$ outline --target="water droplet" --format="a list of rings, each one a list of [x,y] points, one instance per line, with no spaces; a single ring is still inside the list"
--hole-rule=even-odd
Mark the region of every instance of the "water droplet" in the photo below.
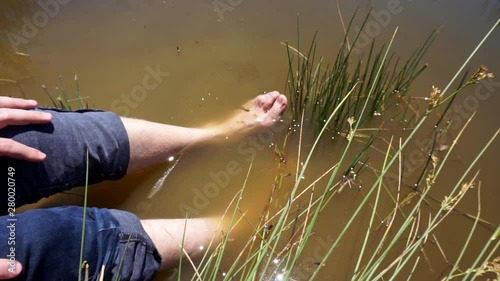
[[[168,161],[172,162],[175,158],[174,156],[170,156],[168,159]]]

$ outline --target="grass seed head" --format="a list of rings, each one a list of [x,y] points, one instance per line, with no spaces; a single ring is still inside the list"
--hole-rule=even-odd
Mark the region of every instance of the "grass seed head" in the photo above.
[[[432,90],[429,96],[429,101],[428,110],[430,110],[438,105],[443,98],[443,96],[441,92],[442,91],[437,88],[438,87],[432,86]]]
[[[479,67],[479,68],[474,74],[468,82],[470,84],[475,84],[484,79],[491,78],[489,79],[494,78],[494,77],[493,73],[488,73],[488,68],[485,66],[483,65]]]

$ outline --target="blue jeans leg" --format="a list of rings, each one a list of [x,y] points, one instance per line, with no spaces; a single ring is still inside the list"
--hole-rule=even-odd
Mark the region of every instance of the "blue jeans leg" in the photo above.
[[[15,280],[77,280],[79,270],[80,250],[83,219],[83,208],[72,206],[30,210],[17,215],[13,218],[5,216],[0,217],[0,228],[9,230],[0,232],[0,253],[3,258],[15,257],[23,266],[23,273]],[[121,280],[152,280],[160,268],[161,258],[151,240],[145,232],[137,218],[132,214],[123,211],[92,208],[87,208],[86,217],[83,259],[89,266],[89,280],[99,280],[101,269],[104,265],[104,280],[116,280],[119,275]]]
[[[9,138],[42,151],[48,155],[44,162],[34,163],[0,156],[0,180],[5,186],[0,191],[0,199],[4,207],[0,213],[6,212],[9,205],[9,177],[15,181],[15,207],[34,202],[44,197],[84,184],[86,179],[87,151],[89,156],[89,184],[109,179],[118,179],[126,173],[130,155],[128,137],[119,116],[109,112],[86,110],[75,112],[43,109],[53,114],[53,121],[48,124],[20,126],[10,126],[0,130],[0,137]],[[23,264],[23,271],[20,277],[14,280],[76,280],[79,270],[80,245],[83,221],[83,207],[60,207],[56,208],[30,210],[13,216],[0,216],[0,258],[13,257]],[[124,211],[88,208],[86,213],[84,259],[89,265],[91,280],[97,280],[103,265],[105,269],[104,280],[114,280],[118,275],[123,280],[151,280],[159,269],[161,258],[136,216]],[[9,175],[8,170],[15,172]]]

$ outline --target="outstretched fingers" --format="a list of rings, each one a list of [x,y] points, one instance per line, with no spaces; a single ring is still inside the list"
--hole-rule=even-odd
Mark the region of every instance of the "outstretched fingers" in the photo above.
[[[17,98],[13,98],[4,96],[0,96],[0,108],[7,108],[28,109],[32,109],[36,107],[37,105],[37,101],[33,100],[29,100]]]
[[[29,110],[22,109],[2,108],[0,104],[0,129],[7,127],[5,126],[14,125],[41,124],[50,122],[52,118],[51,114],[45,112]]]
[[[36,162],[45,160],[46,156],[45,154],[38,150],[17,142],[10,139],[0,138],[0,156],[6,156],[12,158],[19,159]]]

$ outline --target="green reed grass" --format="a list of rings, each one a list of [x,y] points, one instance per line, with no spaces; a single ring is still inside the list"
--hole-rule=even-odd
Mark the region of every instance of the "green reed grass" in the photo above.
[[[80,248],[80,255],[78,277],[78,281],[81,281],[82,275],[82,267],[84,264],[83,257],[84,253],[85,241],[86,217],[87,200],[88,196],[88,186],[89,164],[89,153],[87,149],[86,154],[86,174],[85,181],[84,196],[83,209],[82,228],[82,232]]]
[[[303,111],[308,112],[312,124],[320,128],[345,94],[349,91],[356,82],[360,84],[357,91],[340,109],[334,121],[329,127],[334,133],[341,132],[345,125],[348,117],[353,117],[361,123],[371,116],[381,114],[399,102],[405,96],[414,80],[420,75],[427,65],[421,65],[421,60],[437,36],[438,31],[434,30],[419,48],[404,62],[393,53],[386,59],[381,60],[386,50],[385,45],[376,50],[375,40],[373,40],[366,59],[364,54],[358,56],[354,54],[348,43],[348,38],[356,13],[355,13],[348,25],[345,38],[334,61],[325,65],[323,57],[316,62],[316,35],[314,36],[311,44],[306,54],[302,54],[300,48],[295,49],[286,42],[289,68],[286,89],[290,96],[290,106],[293,120],[298,120]],[[364,19],[359,31],[354,36],[353,46],[357,44],[358,39],[369,18],[368,14]],[[369,114],[361,117],[360,108],[368,100]],[[297,27],[297,37],[300,42],[300,32]],[[372,95],[368,96],[368,91],[372,91]]]
[[[420,189],[401,181],[405,149],[427,121],[429,116],[438,107],[446,103],[450,104],[464,88],[474,84],[474,74],[468,81],[466,73],[455,92],[445,96],[448,90],[480,47],[500,22],[497,22],[453,77],[438,99],[429,98],[429,105],[424,115],[412,117],[416,122],[406,138],[390,139],[385,150],[375,149],[374,140],[382,128],[374,128],[372,135],[367,135],[361,150],[350,161],[347,155],[354,140],[361,141],[357,133],[363,123],[376,113],[382,113],[402,99],[413,81],[426,68],[419,63],[437,34],[434,30],[424,44],[403,64],[390,51],[396,32],[387,46],[375,51],[375,44],[371,45],[366,64],[356,63],[352,75],[347,70],[352,57],[346,45],[347,36],[335,62],[326,66],[321,58],[315,65],[316,47],[316,35],[306,55],[287,44],[288,63],[289,67],[287,87],[290,97],[292,125],[300,120],[300,127],[304,127],[304,113],[309,115],[318,132],[301,168],[295,178],[295,183],[286,197],[284,206],[273,213],[267,206],[259,223],[252,226],[254,230],[236,259],[228,262],[229,268],[222,276],[223,251],[217,250],[211,255],[218,261],[214,264],[202,262],[196,271],[207,272],[203,280],[269,280],[280,274],[281,280],[295,280],[293,274],[314,231],[319,215],[350,179],[349,174],[356,167],[372,170],[376,175],[376,180],[368,186],[363,198],[308,280],[316,279],[322,267],[333,254],[366,206],[372,208],[361,246],[351,276],[352,280],[392,280],[411,279],[424,255],[426,243],[433,232],[454,210],[470,188],[478,179],[478,173],[471,175],[478,161],[497,138],[498,131],[484,144],[479,146],[480,150],[444,200],[434,199],[429,193],[474,115],[468,120],[439,163],[429,156],[418,174],[417,186],[425,185]],[[338,162],[303,191],[303,177],[324,134],[330,130],[337,132],[349,128],[344,135],[348,140]],[[475,220],[455,264],[447,273],[446,280],[462,277],[466,281],[486,272],[491,272],[498,261],[491,259],[499,247],[500,228],[494,225],[494,232],[468,271],[459,271],[458,264],[462,259],[480,221],[480,206],[477,214],[470,216]],[[376,251],[368,251],[369,243],[375,242],[373,234],[383,192],[387,193],[395,205],[384,221],[388,222],[387,228],[375,246]],[[427,225],[422,227],[422,207],[428,197],[441,204],[431,216]],[[373,151],[380,151],[384,156],[379,172],[360,161]],[[397,193],[393,194],[384,182],[394,167],[398,170]],[[303,210],[293,208],[293,204],[305,194],[309,194],[307,207]],[[439,136],[434,132],[434,140],[426,153],[435,153]],[[328,182],[321,189],[314,184],[329,175]],[[281,176],[277,174],[276,189],[284,188]],[[218,249],[227,248],[229,231]],[[406,118],[410,107],[409,102],[404,109],[402,119]],[[401,250],[400,243],[406,233],[409,237]],[[403,206],[409,204],[409,198],[415,198],[408,211]],[[238,205],[234,210],[231,223],[236,220]],[[404,186],[412,188],[405,198]],[[394,223],[395,217],[402,217],[402,222]],[[349,117],[354,117],[355,122],[347,123]],[[268,202],[275,202],[280,198],[270,198]],[[278,163],[278,174],[283,171]],[[417,229],[421,238],[416,239]],[[395,258],[390,256],[399,250]],[[344,172],[340,172],[343,166],[347,167]],[[271,231],[266,227],[274,225]],[[301,129],[299,139],[303,138]]]
[[[84,103],[84,100],[89,98],[88,96],[82,97],[80,93],[80,88],[78,76],[76,73],[74,77],[75,83],[75,90],[74,94],[75,98],[70,98],[71,93],[67,91],[63,80],[62,76],[58,76],[59,86],[55,88],[57,93],[55,98],[53,98],[46,86],[42,84],[42,89],[51,101],[53,107],[69,111],[73,110],[72,104],[75,102],[79,102],[79,108],[82,109],[84,108],[89,109],[88,103]]]

